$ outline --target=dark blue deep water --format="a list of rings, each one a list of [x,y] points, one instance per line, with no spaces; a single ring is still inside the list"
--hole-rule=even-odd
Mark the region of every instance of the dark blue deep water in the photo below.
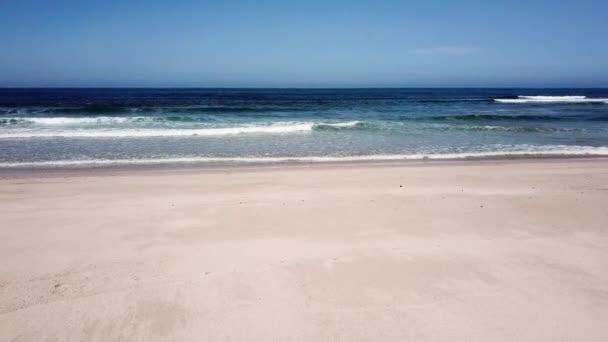
[[[0,89],[0,167],[105,164],[248,161],[330,161],[339,160],[444,158],[528,154],[541,155],[552,154],[608,154],[608,89],[288,89]]]

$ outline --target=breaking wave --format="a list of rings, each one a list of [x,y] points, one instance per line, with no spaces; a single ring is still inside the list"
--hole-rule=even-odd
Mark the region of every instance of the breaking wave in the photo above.
[[[0,135],[0,138],[19,138],[56,137],[81,138],[119,138],[142,137],[174,137],[197,136],[217,136],[247,134],[275,134],[288,133],[309,132],[317,129],[321,130],[326,129],[345,129],[357,127],[363,123],[357,121],[351,121],[347,122],[325,123],[303,122],[277,122],[268,124],[250,125],[246,125],[231,127],[193,128],[186,128],[182,129],[172,128],[153,129],[141,128],[82,129],[60,130],[51,131],[45,130],[25,130],[14,132],[9,131]],[[66,122],[73,123],[89,123],[84,118],[74,121],[70,118],[45,118],[45,120],[37,122],[48,125],[55,124],[65,124],[67,119],[72,120]],[[106,118],[114,120],[119,118]]]
[[[134,123],[173,122],[204,122],[208,121],[206,117],[190,116],[103,116],[96,117],[8,117],[0,118],[0,125],[25,124],[50,125],[78,125],[101,124]],[[360,124],[360,121],[346,121],[348,122],[326,123],[318,123],[317,126],[322,126],[338,128],[343,128],[354,127]]]
[[[585,120],[594,121],[608,121],[608,116],[584,116],[580,115],[576,116],[539,115],[507,115],[485,114],[469,114],[465,115],[445,115],[425,117],[417,117],[416,120],[450,121],[452,120],[457,121],[484,121],[488,120],[497,121],[587,121]],[[404,118],[404,120],[412,120],[412,118]]]
[[[585,96],[518,96],[517,99],[494,99],[494,101],[502,103],[608,103],[608,98],[589,98]]]

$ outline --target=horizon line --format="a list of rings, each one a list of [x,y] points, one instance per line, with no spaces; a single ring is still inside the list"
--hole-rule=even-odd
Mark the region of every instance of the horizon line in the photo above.
[[[343,90],[349,90],[392,89],[608,89],[608,86],[582,87],[572,86],[574,87],[562,86],[557,87],[531,86],[512,86],[498,87],[460,86],[446,87],[442,86],[406,87],[393,87],[389,86],[385,87],[300,87],[215,87],[204,86],[202,87],[188,86],[179,86],[175,87],[165,86],[77,86],[79,87],[71,86],[68,87],[60,86],[0,86],[0,90],[13,89],[202,89],[230,89],[234,90],[238,89],[249,90],[334,90],[338,89]]]

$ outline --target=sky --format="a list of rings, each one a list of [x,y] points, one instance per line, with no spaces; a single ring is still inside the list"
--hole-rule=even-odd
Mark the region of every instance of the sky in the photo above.
[[[379,1],[315,1],[153,1],[61,1],[0,0],[0,87],[608,87],[608,1]]]

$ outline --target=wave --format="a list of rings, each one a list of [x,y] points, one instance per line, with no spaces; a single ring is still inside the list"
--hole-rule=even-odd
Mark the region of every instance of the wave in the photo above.
[[[131,121],[136,122],[148,119],[144,117],[113,117],[103,116],[101,117],[84,117],[80,118],[70,117],[16,117],[0,118],[0,125],[19,124],[29,124],[52,125],[67,125],[90,124],[100,124],[123,123]]]
[[[523,145],[516,147],[520,149],[494,151],[450,153],[425,153],[403,154],[360,155],[342,156],[262,157],[188,157],[133,159],[102,159],[66,160],[27,162],[14,162],[0,163],[0,168],[56,167],[101,166],[140,165],[171,164],[237,163],[285,163],[292,162],[315,163],[379,161],[420,160],[446,160],[469,159],[478,159],[504,157],[583,156],[608,156],[608,147],[555,145],[551,146],[529,146]]]
[[[608,103],[608,98],[589,98],[585,96],[518,96],[518,99],[494,99],[494,101],[502,103]]]
[[[42,131],[20,132],[1,134],[0,138],[26,138],[49,137],[75,137],[98,138],[117,138],[140,137],[173,137],[196,136],[212,136],[233,135],[251,133],[281,133],[304,132],[310,131],[314,128],[314,123],[291,123],[287,124],[276,124],[256,126],[249,126],[214,128],[190,129],[118,129],[98,130]]]
[[[0,138],[50,138],[55,137],[78,138],[127,138],[150,137],[173,137],[220,136],[246,134],[267,134],[298,133],[314,131],[365,130],[373,131],[384,130],[393,130],[397,131],[426,129],[431,130],[464,131],[493,131],[535,133],[545,133],[582,130],[577,128],[561,128],[530,126],[513,126],[424,123],[408,126],[396,121],[391,122],[381,121],[349,121],[341,122],[277,122],[229,127],[182,128],[170,127],[165,128],[109,127],[88,128],[82,127],[69,129],[64,127],[56,130],[43,129],[39,130],[30,129],[8,130],[0,134]],[[137,122],[138,118],[115,118],[111,117],[103,118],[37,118],[36,123],[50,126],[57,125],[111,123],[130,121]],[[156,118],[141,118],[147,122]],[[457,120],[463,120],[462,117],[451,118]]]
[[[318,130],[328,130],[326,129],[335,130],[344,129],[361,128],[366,127],[366,123],[361,121],[347,121],[349,122],[327,123],[315,123],[313,127],[313,129]]]
[[[465,115],[445,115],[425,117],[407,118],[402,118],[402,120],[408,121],[413,119],[418,120],[448,121],[452,120],[463,121],[484,121],[488,120],[497,121],[583,121],[587,120],[592,121],[608,121],[608,116],[567,116],[545,115],[506,115],[484,114],[469,114]]]
[[[137,123],[144,122],[186,122],[207,121],[203,118],[187,116],[139,116],[125,117],[103,116],[97,117],[10,117],[0,118],[0,124],[25,124],[23,123],[46,125],[67,125],[90,124],[107,124],[133,122]],[[362,123],[359,121],[347,121],[349,122],[327,123],[318,123],[317,126],[322,126],[338,128],[343,128],[354,127]]]
[[[577,131],[577,129],[570,129],[546,127],[533,127],[511,126],[478,125],[438,125],[434,127],[432,126],[429,128],[436,128],[446,130],[453,130],[476,131],[494,131],[509,132],[532,133],[550,133],[564,131]]]
[[[0,117],[0,126],[25,125],[57,126],[66,125],[92,125],[132,124],[144,124],[149,123],[153,124],[168,123],[221,123],[225,118],[206,115],[201,116],[191,115],[171,115],[153,116],[104,116],[82,117],[41,117],[37,116],[29,117]],[[608,121],[608,116],[596,114],[574,115],[508,115],[486,114],[467,114],[463,115],[410,116],[378,118],[378,120],[366,121],[355,120],[351,121],[334,123],[316,123],[316,129],[360,128],[377,126],[383,122],[389,123],[393,121],[598,121]]]
[[[521,95],[517,97],[521,99],[543,100],[576,100],[585,99],[588,97],[584,96],[577,96],[579,95],[573,96],[523,96]]]
[[[138,129],[134,128],[128,129],[81,129],[49,131],[31,131],[8,132],[0,134],[0,138],[44,138],[57,137],[80,138],[120,138],[143,137],[174,137],[197,136],[217,136],[247,134],[273,134],[307,132],[318,129],[345,129],[357,127],[363,123],[357,121],[351,121],[347,122],[325,123],[303,122],[276,122],[268,124],[248,125],[229,127],[198,128],[178,129]],[[73,119],[71,118],[52,118],[61,120],[49,121],[43,120],[43,124],[60,124],[65,123],[65,119]],[[71,123],[76,122],[80,123],[83,121],[67,121]],[[108,120],[113,119],[117,118],[108,118]]]
[[[0,118],[0,125],[34,124],[41,125],[79,125],[102,124],[133,123],[174,122],[203,122],[207,121],[206,118],[186,116],[102,116],[97,117],[8,117]]]

